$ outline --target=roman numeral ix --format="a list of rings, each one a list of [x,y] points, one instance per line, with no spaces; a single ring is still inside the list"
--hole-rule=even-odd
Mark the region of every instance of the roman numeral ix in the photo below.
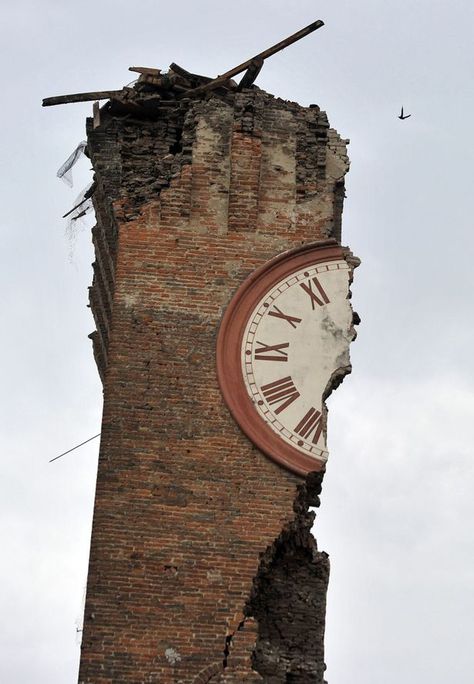
[[[273,307],[274,310],[269,310],[268,315],[285,320],[294,328],[296,328],[298,323],[303,319],[283,313],[275,304]]]
[[[300,283],[300,287],[308,294],[311,300],[312,309],[315,310],[315,303],[321,306],[328,304],[330,300],[327,295],[319,281],[316,276],[314,277],[306,283]],[[318,291],[319,295],[313,290],[313,283]]]
[[[290,376],[286,377],[265,385],[261,387],[262,394],[270,405],[280,404],[275,410],[275,414],[279,414],[300,396]]]
[[[255,360],[279,361],[286,362],[288,359],[288,354],[283,350],[289,347],[289,342],[279,344],[271,345],[267,345],[264,343],[257,341],[255,345],[259,345],[255,350]]]
[[[295,432],[304,439],[310,439],[313,432],[312,441],[313,444],[317,444],[322,431],[322,414],[312,406],[295,428]]]

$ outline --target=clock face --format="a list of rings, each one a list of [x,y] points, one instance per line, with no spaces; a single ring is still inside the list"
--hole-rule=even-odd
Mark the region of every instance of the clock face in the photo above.
[[[349,289],[355,259],[332,240],[315,245],[305,246],[279,256],[258,270],[243,284],[230,304],[222,323],[218,346],[218,373],[222,391],[232,413],[243,430],[267,455],[300,474],[322,468],[327,458],[324,398],[330,393],[335,377],[340,378],[350,371],[349,346],[354,337],[353,314],[349,299]]]

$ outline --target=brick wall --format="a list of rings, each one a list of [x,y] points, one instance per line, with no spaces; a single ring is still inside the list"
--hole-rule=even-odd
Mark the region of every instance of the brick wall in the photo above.
[[[240,431],[223,403],[215,373],[215,340],[223,311],[243,279],[268,259],[293,246],[339,234],[344,175],[348,166],[344,143],[328,125],[326,115],[316,107],[304,108],[253,88],[237,93],[181,102],[148,118],[126,117],[104,110],[98,129],[88,122],[88,152],[95,169],[97,226],[92,230],[96,256],[90,299],[97,329],[91,336],[104,387],[104,409],[79,682],[98,684],[121,682],[203,683],[208,682],[323,682],[323,641],[328,558],[318,551],[310,530],[313,517],[307,507],[318,504],[322,475],[309,475],[306,482],[262,455]]]

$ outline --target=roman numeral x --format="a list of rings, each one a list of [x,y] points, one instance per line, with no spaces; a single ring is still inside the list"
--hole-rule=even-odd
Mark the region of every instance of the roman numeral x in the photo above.
[[[300,323],[302,319],[288,314],[283,313],[275,304],[273,307],[274,310],[269,310],[268,315],[287,321],[293,328],[296,328],[298,323]]]

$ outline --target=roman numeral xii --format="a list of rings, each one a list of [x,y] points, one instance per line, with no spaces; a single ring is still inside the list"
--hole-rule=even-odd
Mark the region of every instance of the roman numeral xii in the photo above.
[[[315,308],[315,304],[322,306],[329,303],[330,301],[325,291],[316,276],[311,279],[306,282],[308,283],[300,283],[300,287],[307,293],[310,298],[313,311]],[[316,289],[313,291],[313,283]]]

